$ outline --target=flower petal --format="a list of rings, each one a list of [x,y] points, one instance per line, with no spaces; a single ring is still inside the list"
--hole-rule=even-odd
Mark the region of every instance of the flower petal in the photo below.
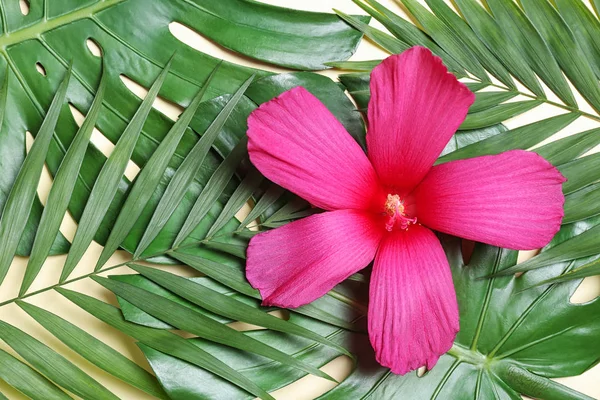
[[[373,259],[384,231],[382,224],[366,213],[350,210],[340,210],[315,215],[296,221],[279,228],[259,234],[251,239],[247,252],[246,276],[252,286],[259,290],[263,299],[263,305],[273,305],[289,308],[294,308],[308,303],[324,295],[337,284],[359,270],[367,266]]]
[[[564,197],[561,186],[565,179],[557,169],[537,154],[525,151],[517,150],[500,154],[450,162],[434,167],[413,193],[417,209],[416,214],[419,222],[433,229],[461,237],[502,247],[519,250],[536,249],[545,246],[552,238],[560,227],[563,215]]]
[[[401,191],[410,191],[421,181],[464,119],[470,106],[474,100],[474,96],[467,87],[458,81],[455,76],[449,73],[439,57],[434,56],[428,49],[421,47],[414,47],[398,55],[390,56],[372,71],[370,84],[371,96],[368,109],[368,128],[367,141],[369,157],[383,184],[394,187]]]
[[[447,259],[438,239],[432,231],[420,225],[413,225],[408,230],[395,231],[383,240],[377,253],[371,278],[368,320],[370,341],[376,353],[377,361],[384,366],[389,367],[394,374],[404,374],[425,365],[430,369],[434,366],[440,356],[450,349],[459,327],[458,307],[451,274]]]
[[[379,186],[376,174],[364,152],[343,126],[319,100],[302,87],[297,87],[262,105],[249,116],[248,123],[249,151],[251,161],[267,178],[304,198],[317,207],[329,210],[340,209],[365,209],[369,207],[372,196]]]

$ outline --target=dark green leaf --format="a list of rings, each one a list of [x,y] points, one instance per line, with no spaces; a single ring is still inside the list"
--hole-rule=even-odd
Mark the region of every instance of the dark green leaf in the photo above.
[[[207,183],[198,197],[185,222],[174,241],[172,247],[176,248],[183,242],[209,212],[213,205],[219,198],[226,186],[233,176],[243,159],[247,157],[247,139],[243,138],[217,169]]]
[[[0,266],[0,284],[4,280],[16,251],[22,234],[25,229],[25,225],[29,217],[32,205],[36,196],[36,192],[52,136],[56,126],[61,108],[64,104],[72,70],[69,68],[54,98],[42,125],[31,148],[24,161],[7,198],[0,220]]]
[[[275,184],[270,184],[268,188],[255,205],[240,225],[240,227],[246,227],[258,218],[278,200],[284,192],[283,188]]]
[[[205,157],[229,116],[242,97],[245,91],[252,81],[254,77],[250,77],[237,91],[232,97],[214,120],[201,138],[187,156],[171,179],[167,188],[154,212],[150,221],[147,225],[144,233],[134,253],[134,258],[138,258],[156,237],[167,222],[169,218],[181,201],[202,165]]]
[[[230,198],[215,222],[207,234],[207,238],[214,236],[242,207],[249,200],[251,196],[258,188],[263,181],[264,177],[256,168],[251,168]]]
[[[220,293],[182,277],[155,269],[133,264],[128,264],[132,269],[149,279],[195,304],[215,313],[222,315],[231,319],[245,322],[286,333],[298,335],[307,338],[334,348],[341,352],[349,355],[346,350],[334,343],[306,329],[273,316]]]
[[[96,265],[96,271],[102,267],[127,236],[143,211],[160,181],[176,149],[204,96],[215,74],[218,70],[220,63],[209,76],[190,104],[170,130],[138,175],[123,205]]]
[[[485,68],[509,88],[515,88],[514,82],[508,71],[505,67],[498,59],[496,53],[490,51],[482,41],[477,36],[471,27],[442,0],[427,0],[427,3],[438,18],[445,23],[448,29],[452,30],[473,53]]]
[[[482,111],[498,105],[518,95],[518,92],[508,91],[490,91],[486,92],[482,92],[476,93],[475,101],[469,109],[469,112],[472,113]]]
[[[118,141],[110,156],[103,166],[96,180],[85,208],[79,222],[75,236],[60,277],[60,282],[64,282],[69,276],[80,260],[91,242],[109,207],[118,188],[143,126],[155,100],[168,74],[171,63],[171,59],[157,78],[132,119]]]
[[[107,81],[107,77],[103,76],[99,85],[92,105],[85,120],[68,150],[56,174],[46,202],[32,248],[30,257],[20,290],[20,295],[26,293],[38,274],[51,249],[55,236],[59,231],[60,225],[67,209],[91,136],[102,106]]]
[[[360,0],[352,0],[364,10],[384,25],[394,36],[412,46],[423,46],[428,48],[443,60],[448,69],[459,76],[466,76],[466,72],[457,62],[426,35],[415,26],[408,21],[398,16],[380,3],[374,0],[366,0],[366,3]]]
[[[460,35],[455,32],[446,24],[436,16],[429,11],[415,0],[400,0],[408,10],[413,17],[423,26],[425,30],[439,45],[456,59],[466,70],[470,72],[482,81],[488,82],[489,78],[485,70],[477,60],[477,58],[470,49],[464,46]]]
[[[560,166],[559,169],[568,180],[563,185],[563,192],[566,194],[570,194],[591,184],[600,180],[600,153],[596,153],[591,155],[574,160],[566,164]],[[596,136],[599,133],[594,132]]]
[[[565,197],[563,225],[589,218],[596,215],[600,214],[600,201],[598,201],[600,194],[600,184],[596,183],[574,192]]]

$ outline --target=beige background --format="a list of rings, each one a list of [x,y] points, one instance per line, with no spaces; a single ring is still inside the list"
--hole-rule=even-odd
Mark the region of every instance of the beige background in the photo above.
[[[131,339],[100,322],[50,290],[49,292],[28,297],[27,301],[45,308],[80,326],[146,368],[150,369]],[[100,370],[90,365],[44,330],[15,305],[0,307],[0,318],[28,332],[58,351],[123,399],[149,399],[149,396],[124,384]],[[174,23],[170,26],[172,34],[190,46],[211,55],[241,64],[249,65],[284,73],[285,69],[272,67],[243,58],[222,49],[181,25]],[[332,383],[316,377],[307,377],[273,394],[279,399],[312,399],[332,387]],[[349,0],[263,0],[268,3],[306,10],[330,12],[333,7],[348,13],[364,13]],[[596,367],[580,376],[562,379],[558,381],[600,400],[600,367]],[[0,302],[17,296],[27,259],[16,258],[0,294]],[[65,256],[50,257],[30,292],[51,286],[57,281]],[[548,106],[541,106],[521,117],[507,122],[510,129],[564,111]],[[114,297],[89,279],[79,279],[66,286],[114,303]],[[586,302],[600,294],[600,278],[587,278],[570,301]],[[91,273],[102,248],[94,242],[72,275],[76,278]],[[340,381],[350,372],[350,363],[346,358],[340,357],[322,368]],[[352,60],[380,59],[386,56],[385,52],[364,40]],[[597,126],[595,122],[581,118],[551,140]],[[100,132],[95,132],[92,140],[105,154],[109,155],[113,145],[104,138]],[[154,106],[174,120],[181,111],[158,99]],[[71,241],[76,225],[70,217],[66,216],[60,229]],[[45,203],[51,179],[45,170],[39,190],[40,197]],[[11,399],[20,399],[24,397],[1,382],[0,390]],[[145,89],[130,81],[124,80],[124,84],[141,97],[145,94]],[[106,265],[114,265],[127,260],[126,253],[117,253]],[[394,11],[402,12],[394,0],[379,0]],[[131,162],[126,175],[132,179],[140,169]],[[110,273],[129,273],[128,269],[124,267]],[[324,71],[325,75],[336,78],[336,71]],[[14,353],[2,343],[0,347]],[[522,254],[521,258],[525,259],[532,254]],[[80,121],[84,116],[74,113]],[[181,268],[181,274],[190,273]],[[371,22],[375,26],[381,27],[377,22]],[[517,98],[510,101],[521,100]]]

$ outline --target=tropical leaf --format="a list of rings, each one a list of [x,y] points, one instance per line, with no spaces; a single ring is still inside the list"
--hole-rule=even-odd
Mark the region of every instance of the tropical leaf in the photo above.
[[[344,61],[354,52],[361,35],[334,15],[291,10],[243,0],[207,5],[177,0],[168,3],[131,0],[53,2],[27,2],[28,12],[23,14],[16,3],[0,5],[0,66],[4,71],[0,93],[0,145],[5,173],[0,180],[0,227],[3,247],[0,274],[3,279],[15,255],[31,255],[18,297],[1,299],[0,308],[15,304],[81,358],[82,369],[30,334],[0,318],[0,337],[20,358],[0,350],[3,366],[0,379],[33,399],[69,398],[64,390],[83,398],[118,398],[87,372],[91,365],[156,398],[169,398],[154,376],[73,322],[23,300],[56,289],[95,316],[147,346],[186,360],[262,399],[272,399],[268,393],[224,363],[169,332],[147,328],[124,321],[120,310],[63,288],[67,284],[92,277],[120,266],[106,263],[118,248],[131,252],[133,260],[166,263],[179,262],[170,256],[176,246],[196,257],[207,257],[221,270],[240,263],[221,249],[238,254],[248,240],[235,234],[244,230],[233,216],[251,196],[262,196],[262,176],[248,167],[246,147],[241,138],[245,135],[247,115],[259,104],[294,86],[303,85],[324,101],[358,141],[364,141],[364,124],[340,86],[330,79],[307,72],[280,75],[227,63],[216,69],[220,61],[195,50],[177,39],[176,28],[196,30],[221,45],[244,55],[281,66],[305,70],[325,68],[324,62]],[[229,303],[204,303],[211,310],[191,311],[199,324],[186,326],[226,345],[233,345],[316,375],[332,379],[315,367],[221,324],[246,304],[228,296]],[[327,344],[341,354],[346,350],[311,331],[266,314],[268,310],[249,309],[252,321]],[[30,290],[49,255],[69,253],[58,284]],[[94,272],[69,278],[91,241],[107,244]],[[170,184],[187,169],[186,159],[194,162],[160,226],[152,227],[151,219],[169,193]],[[55,179],[44,209],[35,193],[44,162]],[[185,109],[175,123],[152,107],[159,96]],[[79,224],[71,246],[58,229],[67,210]],[[107,157],[94,146],[93,128],[115,145]],[[124,85],[129,80],[149,90],[141,100]],[[133,183],[124,176],[125,168],[133,163],[141,167]],[[312,305],[313,314],[336,322],[339,316]],[[25,133],[28,129],[35,137],[30,150],[25,153]],[[218,315],[210,330],[204,329],[205,314]],[[82,125],[74,121],[78,110],[88,110]],[[140,294],[135,287],[121,282],[126,288],[124,295]],[[287,193],[285,202],[272,203],[280,208],[295,197]],[[242,36],[250,41],[242,46],[237,39]],[[143,237],[149,225],[153,237]],[[141,41],[139,31],[148,32]],[[176,307],[180,314],[189,310]],[[357,17],[367,23],[369,17]]]
[[[356,0],[357,4],[390,32],[368,26],[369,18],[337,12],[339,16],[283,9],[248,0],[214,2],[141,0],[68,1],[54,2],[32,1],[26,16],[14,1],[0,6],[0,71],[5,70],[0,96],[0,150],[5,173],[0,179],[0,229],[4,226],[1,264],[7,272],[14,256],[32,254],[18,296],[1,301],[0,307],[16,305],[78,357],[77,364],[0,316],[0,337],[17,357],[0,349],[0,380],[33,399],[68,398],[64,390],[83,398],[117,398],[87,371],[99,369],[156,398],[273,398],[269,393],[309,374],[330,378],[318,368],[345,353],[357,361],[350,376],[322,398],[518,398],[519,393],[540,398],[584,399],[588,398],[549,379],[580,374],[600,360],[596,344],[598,299],[579,306],[568,302],[579,280],[557,285],[552,282],[597,274],[598,157],[577,158],[599,144],[597,130],[588,130],[533,149],[556,164],[568,178],[565,225],[552,243],[529,262],[516,266],[516,253],[478,244],[469,264],[464,264],[458,239],[442,238],[452,266],[461,310],[461,331],[452,350],[426,375],[393,376],[375,363],[365,331],[367,274],[357,274],[314,303],[289,311],[289,318],[279,319],[260,305],[260,294],[244,279],[245,251],[253,234],[317,212],[305,201],[265,180],[248,162],[245,139],[247,116],[260,104],[295,86],[303,85],[325,103],[361,146],[365,146],[364,123],[343,89],[347,89],[362,112],[369,106],[369,72],[379,61],[347,62],[363,34],[393,53],[417,44],[431,48],[477,95],[463,127],[449,143],[438,162],[536,146],[579,119],[598,120],[598,19],[577,0],[531,1],[488,0],[485,9],[473,0],[457,0],[458,13],[440,0],[427,0],[430,11],[414,0],[401,1],[418,25],[402,18],[375,0]],[[155,377],[73,321],[24,300],[55,290],[96,318],[134,340],[151,365]],[[341,84],[307,71],[279,74],[233,65],[202,54],[176,38],[176,28],[197,31],[219,45],[264,62],[304,70],[333,66],[360,71],[340,76]],[[49,254],[69,254],[60,282],[28,293]],[[120,308],[64,287],[69,283],[92,279],[116,293]],[[542,105],[558,107],[561,114],[509,130],[500,123]],[[91,240],[105,246],[94,271],[68,279]],[[54,181],[45,209],[35,192],[44,159]],[[140,274],[100,277],[126,264],[111,265],[109,259],[119,247],[130,254],[127,264]],[[66,209],[80,225],[71,247],[57,229]],[[183,109],[176,123],[150,106],[158,95]],[[93,126],[115,146],[108,158],[89,142]],[[180,262],[201,276],[189,279],[161,269]],[[150,90],[141,100],[122,83],[130,80]],[[257,325],[240,333],[225,325],[239,320]],[[242,222],[233,216],[249,201],[256,205]],[[131,162],[141,168],[132,183],[122,173]],[[71,109],[89,110],[81,127],[74,121]],[[575,100],[575,89],[596,111],[584,111]],[[29,153],[24,152],[26,130],[37,136]],[[545,83],[563,102],[550,100],[539,82]],[[495,276],[543,267],[517,278]],[[182,328],[192,339],[170,332]]]
[[[351,398],[356,399],[427,398],[504,398],[517,399],[523,394],[537,398],[560,399],[591,399],[555,382],[548,378],[580,374],[598,362],[598,349],[595,344],[599,321],[594,317],[600,304],[599,298],[584,304],[572,304],[569,300],[580,281],[523,291],[533,282],[577,267],[580,263],[556,263],[546,270],[542,270],[517,278],[513,276],[481,280],[476,277],[516,264],[517,252],[478,244],[468,264],[464,264],[460,240],[443,236],[442,240],[451,265],[461,313],[461,330],[452,349],[424,377],[414,373],[403,376],[394,375],[377,364],[365,333],[355,333],[291,312],[290,320],[348,348],[358,357],[357,367],[343,382],[319,399]],[[200,368],[150,348],[142,348],[168,395],[175,399],[213,399],[251,398],[232,385],[221,382],[215,387],[213,378]],[[244,354],[200,339],[188,339],[196,346],[232,363],[238,371],[272,391],[294,381],[299,375],[254,357],[249,359]],[[323,365],[335,358],[335,353],[306,339],[299,341],[269,330],[257,330],[246,333],[257,339],[288,351],[300,358],[318,365]],[[364,283],[348,281],[341,285],[353,294],[347,299],[366,306],[360,295],[367,289]],[[577,231],[569,225],[558,235],[553,245],[559,245]],[[194,282],[204,285],[209,284],[204,277]]]

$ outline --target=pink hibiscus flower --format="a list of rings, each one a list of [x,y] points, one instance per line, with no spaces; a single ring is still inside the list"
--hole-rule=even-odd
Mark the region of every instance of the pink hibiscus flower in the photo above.
[[[291,308],[306,304],[324,295],[337,284],[374,261],[370,285],[368,331],[378,362],[400,375],[425,365],[430,369],[451,346],[459,327],[458,309],[450,268],[442,247],[433,230],[501,247],[520,250],[540,248],[547,244],[559,229],[562,220],[564,199],[560,185],[566,180],[556,168],[535,153],[519,150],[432,166],[464,118],[475,96],[447,70],[440,59],[424,48],[415,47],[388,58],[371,73],[371,97],[368,112],[367,156],[339,122],[322,103],[302,87],[297,87],[262,105],[248,119],[249,152],[252,163],[269,179],[326,211],[257,235],[251,240],[247,253],[247,279],[262,294],[263,304]]]

